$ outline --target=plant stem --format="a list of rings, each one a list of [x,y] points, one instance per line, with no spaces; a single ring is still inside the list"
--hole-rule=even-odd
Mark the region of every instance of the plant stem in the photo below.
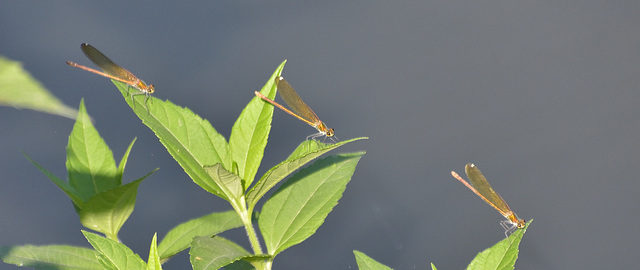
[[[238,205],[234,205],[235,210],[240,216],[244,225],[246,231],[253,250],[254,254],[258,255],[259,254],[263,254],[256,232],[251,221],[252,217],[252,212],[248,211],[246,205],[246,201],[244,196],[242,196]]]
[[[251,222],[251,218],[249,217],[248,223],[243,220],[245,228],[251,244],[254,254],[263,254],[258,238],[252,223]]]

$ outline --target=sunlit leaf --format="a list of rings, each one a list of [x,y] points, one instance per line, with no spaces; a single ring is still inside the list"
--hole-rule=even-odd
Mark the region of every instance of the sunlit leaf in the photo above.
[[[66,164],[69,180],[69,185],[77,191],[79,196],[85,201],[97,194],[111,189],[120,185],[121,183],[116,176],[118,172],[112,152],[93,125],[86,111],[83,100],[81,102],[78,117],[69,138],[67,148],[67,160]]]
[[[146,269],[146,263],[136,254],[133,251],[123,244],[110,239],[99,236],[99,235],[84,231],[82,232],[89,242],[99,254],[98,258],[100,262],[105,269],[114,269],[141,270]]]
[[[79,214],[81,223],[86,227],[95,231],[103,233],[110,238],[116,240],[119,230],[126,221],[134,209],[138,186],[144,178],[130,183],[96,195],[86,202]]]
[[[103,268],[99,262],[97,257],[98,253],[91,249],[79,247],[58,245],[36,246],[28,245],[22,246],[0,246],[0,257],[2,261],[8,264],[13,264],[19,266],[40,269],[73,270],[102,270]]]
[[[300,144],[300,145],[288,159],[270,169],[252,188],[247,194],[247,201],[250,211],[254,207],[261,198],[272,188],[287,176],[318,157],[345,144],[355,141],[369,138],[363,137],[328,145],[324,145],[319,148],[310,148],[313,147],[318,147],[320,144],[314,141],[306,141]]]
[[[152,242],[150,247],[149,256],[147,263],[147,270],[162,270],[160,258],[158,253],[157,238],[157,233],[155,233],[153,237]]]
[[[229,142],[233,161],[238,166],[238,174],[241,179],[245,181],[244,186],[247,187],[251,185],[262,159],[270,130],[273,112],[273,106],[269,105],[258,98],[254,96],[242,112],[233,126]],[[287,60],[281,63],[273,74],[267,81],[261,91],[266,95],[275,95],[275,80],[281,73]],[[253,90],[248,92],[253,96]]]
[[[207,172],[220,188],[226,197],[231,201],[238,200],[244,193],[241,179],[236,175],[230,172],[223,168],[222,164],[219,163],[212,166],[205,166],[204,168]]]
[[[146,104],[144,95],[136,95],[133,99],[137,106],[133,106],[129,91],[137,91],[120,82],[114,81],[115,85],[119,88],[123,97],[142,121],[146,125],[154,132],[166,149],[192,179],[198,185],[209,192],[227,199],[213,180],[204,169],[204,166],[210,166],[221,162],[228,169],[231,163],[228,157],[228,146],[225,138],[214,129],[208,121],[203,119],[187,108],[180,107],[168,101],[163,101],[151,96]]]
[[[274,256],[284,250],[303,241],[315,233],[341,197],[355,170],[357,164],[364,152],[331,156],[318,160],[308,167],[300,170],[282,185],[263,206],[258,223],[269,254]]]
[[[358,267],[359,270],[388,270],[392,269],[376,261],[365,254],[354,249],[354,253]]]
[[[519,229],[512,233],[509,237],[504,239],[493,246],[479,253],[472,261],[467,268],[467,270],[486,270],[490,269],[499,270],[514,269],[519,252],[518,248],[522,238],[528,227],[533,220],[531,220],[526,224],[525,228]]]

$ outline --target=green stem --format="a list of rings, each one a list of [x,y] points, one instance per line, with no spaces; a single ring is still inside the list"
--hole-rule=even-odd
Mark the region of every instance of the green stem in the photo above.
[[[246,201],[244,196],[242,196],[237,204],[232,205],[236,211],[240,216],[244,225],[246,231],[253,250],[254,254],[258,255],[259,254],[263,254],[256,232],[251,221],[252,217],[252,212],[247,209],[246,205]]]
[[[254,254],[263,254],[258,238],[252,223],[251,222],[250,218],[249,216],[249,221],[244,223],[245,228],[251,244]]]

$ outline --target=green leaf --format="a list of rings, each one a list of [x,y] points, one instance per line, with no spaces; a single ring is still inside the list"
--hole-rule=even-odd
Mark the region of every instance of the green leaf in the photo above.
[[[269,132],[270,132],[273,112],[273,107],[259,98],[255,96],[245,108],[232,128],[229,144],[233,162],[238,166],[238,176],[245,181],[244,187],[249,187],[254,179],[263,156]],[[264,86],[261,91],[264,95],[271,96],[275,96],[276,91],[275,78],[279,77],[284,67],[286,59],[279,66]],[[229,170],[234,171],[228,167],[224,167]]]
[[[356,140],[364,139],[368,139],[368,137],[362,137],[358,138],[340,142],[333,144],[326,144],[317,140],[306,140],[300,143],[298,147],[292,152],[286,160],[287,161],[293,160],[312,153],[326,148],[338,145],[342,145],[346,142],[350,142]]]
[[[239,260],[225,266],[224,269],[227,270],[244,270],[263,269],[268,269],[265,267],[259,268],[255,267],[250,263],[244,260]]]
[[[157,237],[157,233],[155,233],[153,237],[149,253],[149,257],[147,263],[147,270],[162,270],[160,258],[158,254]]]
[[[322,144],[322,147],[313,149],[313,147],[317,147],[321,145],[320,143],[310,140],[301,143],[288,159],[270,169],[252,188],[247,194],[247,201],[250,212],[254,208],[258,201],[272,188],[287,176],[306,164],[320,156],[343,145],[351,142],[369,138],[361,137],[329,145]]]
[[[474,270],[476,269],[481,270],[494,269],[499,270],[514,269],[518,254],[518,247],[525,232],[533,220],[531,220],[526,224],[525,228],[519,229],[512,233],[509,237],[504,239],[493,246],[479,253],[472,261],[467,268],[467,270]]]
[[[0,246],[0,259],[7,264],[13,264],[18,266],[27,267],[38,269],[65,270],[87,270],[92,269],[99,270],[103,269],[97,258],[98,252],[87,248],[58,245],[39,246],[27,245],[22,246]]]
[[[92,124],[84,105],[84,101],[81,101],[78,117],[69,138],[67,149],[67,160],[66,164],[69,178],[69,183],[85,202],[95,195],[102,192],[109,190],[122,184],[117,178],[117,170],[113,156],[111,151]]]
[[[25,108],[58,115],[73,119],[78,115],[76,110],[65,105],[53,95],[26,71],[22,67],[20,62],[10,60],[4,57],[0,56],[0,105],[11,106],[20,109]]]
[[[167,150],[193,180],[197,184],[207,191],[226,199],[219,188],[202,167],[222,162],[225,168],[230,168],[231,161],[228,157],[228,146],[225,138],[214,129],[208,121],[203,119],[188,109],[180,107],[168,101],[163,101],[150,96],[146,109],[144,105],[144,95],[135,95],[134,99],[137,105],[134,107],[130,96],[127,92],[129,87],[124,83],[113,81],[120,90],[127,103],[131,106],[136,114],[156,135]]]
[[[190,255],[190,259],[193,269],[203,270],[208,269],[219,269],[246,256],[251,256],[251,254],[238,245],[224,238],[218,236],[208,237],[201,236],[199,237],[195,237],[191,245]]]
[[[225,266],[224,267],[225,270],[242,270],[265,269],[271,269],[267,265],[268,262],[271,261],[271,256],[262,254],[260,255],[255,255],[245,256],[238,260],[232,263]]]
[[[82,232],[89,242],[99,254],[98,259],[104,269],[131,270],[141,270],[146,269],[146,264],[138,255],[133,253],[133,251],[123,244],[117,242],[83,230]]]
[[[95,231],[103,233],[110,239],[117,240],[117,236],[120,229],[126,221],[134,209],[138,187],[140,183],[147,176],[130,183],[99,194],[98,194],[85,203],[79,214],[82,225]]]
[[[241,179],[236,175],[224,169],[222,165],[219,163],[212,166],[205,166],[204,168],[210,176],[216,183],[220,188],[226,197],[231,201],[237,201],[243,196],[244,192]]]
[[[129,155],[132,148],[137,138],[134,138],[133,140],[128,147],[121,160],[118,166],[116,176],[118,182],[121,183],[122,183],[122,175],[123,177],[125,167],[128,160]]]
[[[392,269],[376,261],[360,251],[354,250],[354,253],[358,267],[361,270],[388,270]]]
[[[160,243],[158,248],[161,259],[165,260],[189,247],[194,237],[199,236],[212,236],[221,233],[230,229],[241,227],[243,224],[241,219],[235,211],[228,211],[226,212],[210,214],[199,218],[193,219],[181,224],[170,230]]]
[[[431,263],[432,270],[437,270],[437,269],[433,263]]]
[[[359,160],[364,155],[364,151],[358,153],[335,155],[317,161],[309,167],[302,169],[283,184],[264,205],[258,223],[269,254],[274,256],[286,249],[303,241],[314,234],[329,213],[337,203],[351,178]]]
[[[65,181],[57,177],[53,174],[37,163],[33,160],[25,153],[23,153],[28,160],[42,172],[68,196],[76,207],[76,209],[81,209],[84,204],[84,200],[79,196],[78,192]]]

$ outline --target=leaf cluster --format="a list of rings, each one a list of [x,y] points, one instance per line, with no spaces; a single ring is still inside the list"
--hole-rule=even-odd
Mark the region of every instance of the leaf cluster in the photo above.
[[[257,180],[256,175],[262,160],[271,126],[274,107],[258,98],[253,98],[241,113],[233,127],[228,141],[207,121],[186,108],[152,97],[148,103],[144,95],[131,95],[135,88],[114,80],[124,99],[143,123],[153,131],[162,144],[196,185],[228,202],[233,210],[219,213],[214,213],[179,224],[167,233],[158,244],[155,234],[150,245],[149,257],[146,262],[118,240],[118,233],[134,209],[136,194],[141,181],[154,172],[127,184],[122,184],[124,169],[135,138],[117,166],[112,153],[93,125],[82,102],[67,148],[67,181],[57,177],[28,157],[31,162],[46,175],[70,198],[84,227],[101,234],[82,232],[94,249],[66,246],[3,246],[0,255],[5,262],[42,269],[161,269],[161,263],[188,248],[193,269],[216,269],[226,266],[235,269],[270,269],[276,255],[312,236],[338,202],[364,152],[338,154],[319,159],[319,157],[348,143],[366,138],[359,138],[328,145],[314,141],[303,141],[290,157],[270,169]],[[248,251],[238,244],[219,236],[221,232],[241,227],[246,230],[252,250]],[[283,61],[261,90],[264,95],[273,98],[276,93],[275,78],[279,77],[284,66]],[[257,205],[274,187],[285,181],[262,206],[262,212],[258,216]],[[263,252],[261,239],[267,248]],[[259,226],[259,230],[254,229],[254,222]]]
[[[95,129],[82,100],[78,111],[64,105],[21,68],[20,63],[0,57],[0,105],[32,109],[77,119],[68,140],[66,161],[67,173],[66,181],[57,177],[25,154],[28,159],[68,196],[84,227],[97,233],[81,230],[93,249],[66,245],[23,246],[0,246],[0,258],[6,263],[39,269],[162,269],[162,263],[188,248],[193,269],[271,269],[276,256],[285,250],[304,241],[313,235],[339,201],[364,152],[337,154],[317,159],[346,144],[368,138],[358,138],[331,144],[308,140],[301,143],[288,158],[273,167],[256,180],[270,131],[274,107],[258,98],[253,98],[243,110],[234,125],[228,140],[207,121],[186,108],[152,97],[148,100],[129,85],[114,81],[122,96],[142,122],[154,132],[158,139],[196,185],[229,203],[231,210],[213,213],[178,224],[159,241],[156,233],[151,240],[148,257],[146,261],[119,240],[118,233],[134,210],[138,188],[141,182],[158,169],[126,184],[122,181],[125,167],[135,140],[134,138],[117,165],[111,150]],[[531,221],[522,229],[516,230],[512,235],[477,255],[466,269],[513,269],[518,255],[518,246]],[[219,236],[223,232],[241,227],[245,228],[252,251],[248,251],[239,244]],[[286,61],[279,65],[259,92],[273,100],[277,92],[275,80],[281,75]],[[359,269],[391,269],[358,251],[353,250]],[[265,201],[258,213],[259,202],[280,183],[279,188]],[[259,231],[253,227],[257,223]]]

